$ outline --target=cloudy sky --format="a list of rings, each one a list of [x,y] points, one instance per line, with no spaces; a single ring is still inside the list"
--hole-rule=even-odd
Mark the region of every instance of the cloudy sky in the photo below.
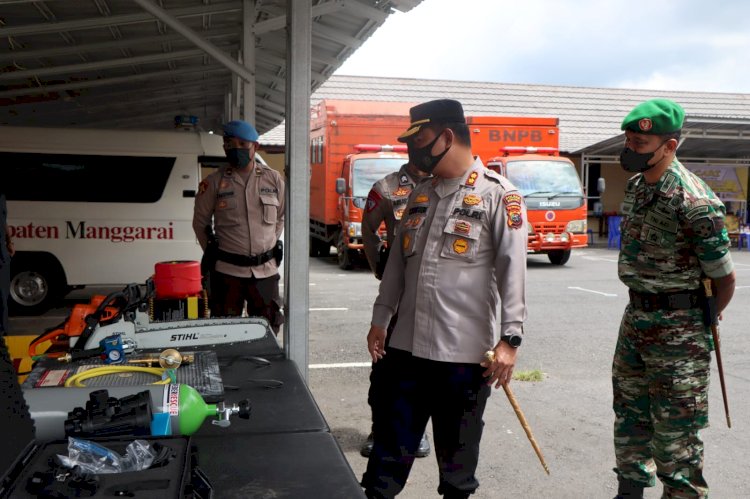
[[[425,0],[407,14],[397,12],[343,64],[336,74],[582,86],[750,93],[750,0],[654,0],[638,2],[619,0]]]

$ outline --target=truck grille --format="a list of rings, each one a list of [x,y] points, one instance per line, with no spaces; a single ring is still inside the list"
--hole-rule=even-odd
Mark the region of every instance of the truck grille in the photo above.
[[[565,221],[561,223],[557,222],[539,222],[532,224],[535,233],[552,233],[559,234],[563,233],[566,225]]]

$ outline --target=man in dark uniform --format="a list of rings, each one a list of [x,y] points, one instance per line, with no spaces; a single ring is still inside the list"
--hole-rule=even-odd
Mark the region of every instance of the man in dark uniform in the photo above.
[[[644,487],[655,485],[656,476],[663,484],[665,498],[708,498],[708,487],[703,476],[703,443],[698,431],[708,425],[708,392],[712,338],[704,319],[705,300],[702,283],[705,278],[711,279],[719,315],[731,300],[735,284],[735,275],[729,249],[730,242],[724,224],[725,207],[710,188],[676,159],[676,151],[684,118],[683,108],[671,100],[655,99],[636,106],[621,123],[627,139],[620,159],[623,169],[637,174],[628,181],[625,193],[618,272],[621,281],[629,287],[630,300],[622,320],[612,368],[613,404],[615,415],[614,440],[619,487],[617,498],[642,498]]]
[[[439,100],[417,105],[410,110],[411,126],[398,140],[408,143],[410,163],[435,177],[416,186],[409,197],[374,305],[367,350],[378,367],[383,386],[373,406],[373,428],[376,438],[362,482],[368,498],[391,498],[403,490],[428,420],[432,419],[434,446],[439,469],[438,493],[449,499],[466,499],[480,486],[475,476],[483,427],[482,418],[492,383],[497,387],[510,382],[526,315],[525,295],[527,240],[524,198],[508,180],[485,168],[472,154],[470,133],[459,101]],[[485,368],[480,365],[487,350],[493,350],[496,359]],[[386,347],[386,329],[397,310],[398,317]],[[497,303],[501,302],[500,337],[497,333]]]
[[[224,147],[230,166],[222,168],[208,176],[200,185],[194,208],[193,229],[204,251],[210,241],[205,228],[210,227],[213,219],[213,228],[218,241],[217,260],[211,272],[211,312],[213,316],[241,316],[246,301],[248,315],[265,317],[277,335],[283,322],[279,289],[279,239],[284,227],[285,199],[285,185],[280,173],[254,160],[258,145],[258,133],[252,125],[243,121],[232,121],[224,126]]]
[[[10,266],[11,258],[15,253],[9,226],[7,224],[7,213],[6,196],[0,184],[0,337],[8,333],[8,302],[10,286]]]
[[[396,230],[405,208],[408,198],[416,184],[428,175],[409,163],[405,163],[398,171],[387,175],[375,183],[369,193],[362,223],[362,235],[365,255],[376,278],[380,280],[386,264],[390,249],[394,242]],[[368,403],[372,406],[372,399],[377,396],[377,368],[374,363],[371,375],[371,385],[368,395]],[[430,449],[429,441],[425,432],[416,453],[416,457],[425,457],[429,455]],[[360,454],[365,457],[369,457],[373,446],[374,436],[372,430],[360,450]],[[386,228],[386,240],[382,242],[378,233],[380,226],[384,221]]]

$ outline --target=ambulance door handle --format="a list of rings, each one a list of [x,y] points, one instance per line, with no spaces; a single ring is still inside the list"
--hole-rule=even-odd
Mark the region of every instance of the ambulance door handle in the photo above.
[[[183,190],[183,197],[186,198],[195,198],[196,196],[196,191],[194,190]]]

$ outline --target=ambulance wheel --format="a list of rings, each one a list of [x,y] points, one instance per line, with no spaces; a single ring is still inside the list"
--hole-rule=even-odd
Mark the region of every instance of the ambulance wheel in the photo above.
[[[557,250],[548,252],[548,257],[550,261],[553,265],[563,265],[568,262],[571,254],[571,250]]]
[[[344,241],[343,233],[341,233],[338,240],[337,249],[337,257],[338,265],[341,269],[345,270],[349,270],[353,268],[352,261],[353,259],[351,250],[349,250]]]
[[[54,258],[42,254],[35,256],[20,254],[11,259],[11,274],[8,305],[10,313],[14,315],[38,315],[49,309],[63,297],[68,289],[62,269]]]

